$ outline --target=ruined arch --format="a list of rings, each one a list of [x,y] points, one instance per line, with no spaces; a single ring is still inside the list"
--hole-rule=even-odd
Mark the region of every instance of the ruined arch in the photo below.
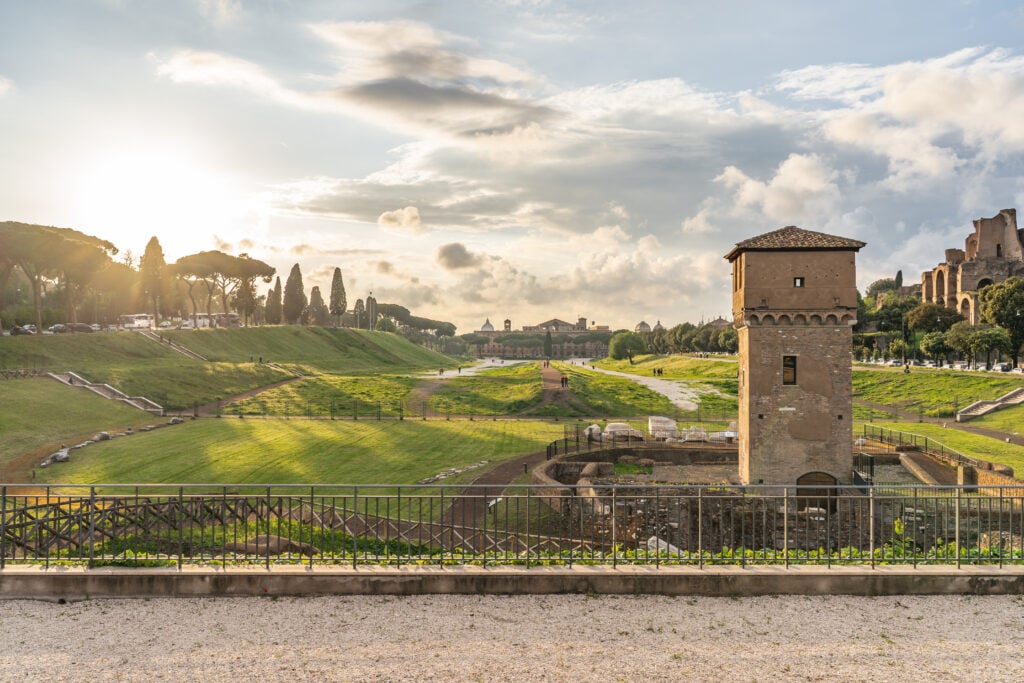
[[[940,267],[935,273],[934,293],[936,301],[936,303],[944,304],[944,300],[946,293],[945,271]]]
[[[791,325],[792,322],[788,314],[781,314],[778,319],[777,322],[778,325]]]
[[[798,509],[805,509],[809,507],[814,507],[834,511],[837,504],[837,493],[836,488],[838,481],[836,477],[826,472],[820,471],[810,471],[797,478],[796,482],[797,490]]]
[[[973,325],[972,304],[970,297],[964,297],[961,302],[959,314],[966,320]]]

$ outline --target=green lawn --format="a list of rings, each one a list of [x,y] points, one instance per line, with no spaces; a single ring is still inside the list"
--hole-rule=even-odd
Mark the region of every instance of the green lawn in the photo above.
[[[1011,434],[1015,434],[1024,431],[1024,405],[1020,405],[995,411],[984,416],[971,420],[969,424],[981,426],[1005,432]]]
[[[411,343],[396,334],[349,329],[291,326],[267,326],[251,328],[184,330],[166,332],[166,336],[210,360],[241,363],[260,359],[292,367],[305,374],[314,374],[318,371],[348,375],[383,371],[414,370],[453,366],[458,363],[451,358]]]
[[[42,470],[41,482],[81,484],[145,482],[149,483],[216,484],[412,484],[448,469],[486,461],[493,464],[527,453],[543,450],[549,442],[562,436],[562,424],[534,421],[405,420],[362,421],[208,418],[90,446],[77,452],[70,461]],[[474,470],[444,483],[456,483],[477,477],[483,470]]]
[[[118,367],[142,361],[176,361],[184,358],[182,355],[137,333],[125,332],[96,333],[6,337],[0,336],[0,368],[44,368],[56,372],[69,370],[88,371]]]
[[[594,363],[598,367],[633,374],[651,376],[654,369],[662,369],[663,373],[661,377],[668,379],[709,380],[737,379],[738,363],[733,357],[701,359],[685,356],[640,355],[634,357],[632,364],[627,360],[618,361],[607,358]]]
[[[1024,386],[1024,377],[1007,375],[999,373],[979,373],[923,368],[915,368],[907,375],[899,368],[860,369],[855,366],[853,374],[853,389],[855,399],[860,399],[912,412],[922,411],[925,416],[953,416],[954,405],[961,409],[978,400],[996,398],[1014,389]]]
[[[540,402],[543,390],[540,365],[537,361],[504,367],[485,370],[473,376],[456,376],[444,380],[437,391],[429,399],[429,407],[437,413],[449,413],[457,415],[514,415],[528,410]]]
[[[49,446],[77,443],[102,431],[120,431],[127,427],[150,423],[158,418],[120,402],[108,400],[82,388],[72,388],[48,378],[0,380],[0,466],[5,466],[19,456]]]
[[[383,415],[398,415],[416,381],[412,377],[395,375],[351,376],[320,374],[269,390],[252,397],[236,402],[225,408],[225,412],[231,414],[289,416],[302,415],[325,416],[337,415],[352,416],[355,403],[356,414],[374,412],[379,402]]]
[[[622,417],[646,415],[673,415],[677,408],[665,397],[629,379],[605,374],[582,366],[556,362],[552,364],[569,378],[569,387],[579,400],[595,415]]]
[[[1015,473],[1024,474],[1024,448],[1004,441],[951,428],[943,428],[940,424],[909,422],[885,422],[878,425],[891,429],[925,436],[969,457],[1007,465],[1013,468]],[[855,436],[862,433],[861,424],[854,424]]]

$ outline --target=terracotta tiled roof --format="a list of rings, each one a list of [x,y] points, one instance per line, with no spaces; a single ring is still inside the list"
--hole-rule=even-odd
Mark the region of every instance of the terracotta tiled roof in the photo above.
[[[743,251],[789,250],[857,250],[864,247],[866,243],[856,240],[803,229],[793,226],[789,226],[739,242],[725,257],[731,261]]]

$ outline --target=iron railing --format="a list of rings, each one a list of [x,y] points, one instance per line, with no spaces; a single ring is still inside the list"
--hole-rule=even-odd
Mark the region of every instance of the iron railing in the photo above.
[[[928,437],[916,434],[894,430],[874,425],[866,424],[863,428],[863,438],[893,446],[896,451],[917,450],[938,457],[955,465],[965,465],[981,469],[989,469],[989,464],[964,455]]]
[[[439,565],[636,564],[656,566],[734,564],[740,565],[1017,564],[1024,563],[1024,487],[837,487],[810,489],[788,487],[603,485],[597,482],[587,487],[559,485],[504,488],[431,486],[162,486],[0,486],[0,567],[16,565],[152,566],[286,564],[333,565]]]

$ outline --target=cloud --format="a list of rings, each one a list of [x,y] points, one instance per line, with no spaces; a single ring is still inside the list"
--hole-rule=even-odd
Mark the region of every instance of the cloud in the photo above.
[[[403,208],[384,212],[379,215],[377,219],[377,224],[382,227],[401,230],[416,233],[423,233],[425,230],[421,223],[419,211],[416,206],[407,206]]]
[[[2,96],[13,89],[13,82],[6,78],[0,76],[0,96]]]
[[[480,265],[483,261],[483,256],[469,252],[463,243],[449,243],[438,248],[437,253],[437,259],[443,268],[450,270],[455,270],[468,268]]]
[[[242,4],[240,0],[197,0],[200,13],[216,25],[226,25],[234,22],[242,14]]]
[[[234,248],[233,244],[222,239],[218,235],[214,234],[211,239],[216,249],[222,251],[226,253],[230,253]]]
[[[738,204],[758,210],[774,221],[792,224],[803,221],[821,224],[832,214],[840,200],[839,188],[836,183],[837,173],[818,155],[792,154],[778,166],[774,176],[766,182],[755,180],[734,166],[728,166],[715,180],[733,190]],[[699,227],[699,222],[691,227]]]

